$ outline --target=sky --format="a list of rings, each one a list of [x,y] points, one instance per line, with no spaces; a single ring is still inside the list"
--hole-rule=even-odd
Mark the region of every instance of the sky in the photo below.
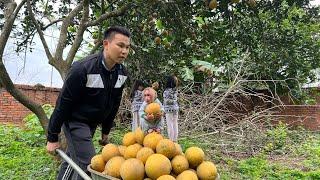
[[[6,47],[3,59],[4,59],[4,63],[10,76],[12,80],[15,84],[23,84],[34,85],[39,83],[47,87],[62,87],[63,82],[60,75],[55,68],[48,64],[48,61],[41,43],[38,37],[35,37],[35,44],[36,42],[35,48],[32,52],[28,52],[25,54],[17,54],[14,50],[14,39],[10,39]],[[56,33],[52,30],[45,33],[46,39],[48,40],[49,48],[54,49],[54,45],[57,40],[54,36],[58,33]],[[320,5],[320,0],[311,1],[311,5]],[[17,4],[22,0],[16,0]]]
[[[319,5],[320,4],[320,0],[313,0],[312,2],[311,0],[311,5]]]
[[[22,53],[16,54],[13,43],[14,39],[10,39],[6,47],[3,59],[4,59],[4,63],[9,74],[12,80],[16,84],[23,84],[34,85],[39,83],[47,87],[62,87],[63,82],[61,77],[57,70],[48,64],[48,59],[45,53],[39,38],[36,36],[35,41],[36,45],[32,52]],[[49,41],[48,42],[49,46],[53,46],[55,38],[50,37],[46,36]],[[55,47],[51,47],[52,50]]]

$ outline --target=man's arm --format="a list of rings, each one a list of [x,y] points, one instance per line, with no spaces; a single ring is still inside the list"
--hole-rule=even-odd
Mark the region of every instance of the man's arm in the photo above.
[[[47,141],[51,143],[59,142],[58,141],[58,136],[61,131],[62,123],[71,117],[72,108],[75,104],[80,99],[82,93],[85,86],[86,79],[84,70],[79,65],[73,66],[71,67],[67,76],[56,103],[56,106],[52,115],[51,115],[48,127],[48,132]]]

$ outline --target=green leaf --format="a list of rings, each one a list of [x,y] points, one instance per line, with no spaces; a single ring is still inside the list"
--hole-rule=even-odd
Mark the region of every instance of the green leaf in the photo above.
[[[160,30],[163,29],[164,29],[164,27],[161,20],[156,20],[156,28]]]
[[[205,61],[197,60],[195,59],[191,62],[192,64],[197,70],[197,71],[206,72],[215,73],[213,74],[218,75],[219,72],[221,72],[221,69],[217,67],[215,67],[212,63]]]
[[[189,80],[193,81],[194,79],[193,70],[185,66],[184,67],[180,69],[180,73],[184,81],[191,81]]]

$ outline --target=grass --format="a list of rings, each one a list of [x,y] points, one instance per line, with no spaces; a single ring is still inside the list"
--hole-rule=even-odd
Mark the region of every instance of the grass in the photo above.
[[[274,135],[271,139],[273,143],[277,143],[279,144],[270,149],[270,141],[265,142],[265,149],[255,156],[239,159],[232,157],[222,157],[223,159],[218,164],[221,174],[221,179],[276,179],[283,179],[287,180],[296,179],[303,179],[307,180],[320,179],[320,134],[317,132],[310,132],[302,129],[294,130],[283,129],[283,124],[269,131]]]
[[[23,129],[19,127],[5,125],[1,125],[0,129],[0,179],[40,179],[38,180],[47,179],[55,179],[55,175],[57,167],[57,163],[52,156],[50,156],[46,153],[45,146],[45,138],[42,134],[37,131],[33,129]]]
[[[265,147],[259,154],[252,156],[229,156],[221,152],[208,153],[207,149],[207,145],[199,139],[195,140],[188,137],[181,137],[179,143],[182,147],[184,152],[189,146],[198,146],[204,149],[208,158],[216,164],[222,180],[237,179],[255,180],[256,179],[303,179],[307,180],[320,179],[320,134],[315,132],[309,132],[302,129],[294,130],[288,130],[283,124],[269,130],[266,134],[267,139],[264,143]],[[29,115],[25,120],[25,127],[19,127],[8,125],[0,125],[0,179],[49,179],[55,179],[59,164],[58,159],[46,153],[45,146],[46,140],[42,129],[34,115]],[[110,134],[110,142],[117,144],[121,144],[123,135],[130,130],[117,125],[118,128],[113,129]],[[97,142],[101,136],[99,128],[94,138],[94,142],[97,152],[101,152],[101,147]]]

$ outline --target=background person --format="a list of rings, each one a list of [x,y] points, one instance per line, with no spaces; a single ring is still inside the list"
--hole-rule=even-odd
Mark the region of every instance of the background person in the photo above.
[[[140,125],[140,123],[139,110],[143,102],[143,96],[144,84],[142,80],[135,80],[135,82],[134,82],[130,97],[131,97],[132,101],[131,112],[132,110],[132,131],[135,131]]]
[[[163,93],[163,102],[165,115],[167,126],[167,130],[169,139],[175,142],[177,142],[178,136],[178,117],[179,113],[178,96],[177,88],[178,84],[178,80],[176,76],[172,75],[173,76],[168,76],[166,82],[165,89]]]

